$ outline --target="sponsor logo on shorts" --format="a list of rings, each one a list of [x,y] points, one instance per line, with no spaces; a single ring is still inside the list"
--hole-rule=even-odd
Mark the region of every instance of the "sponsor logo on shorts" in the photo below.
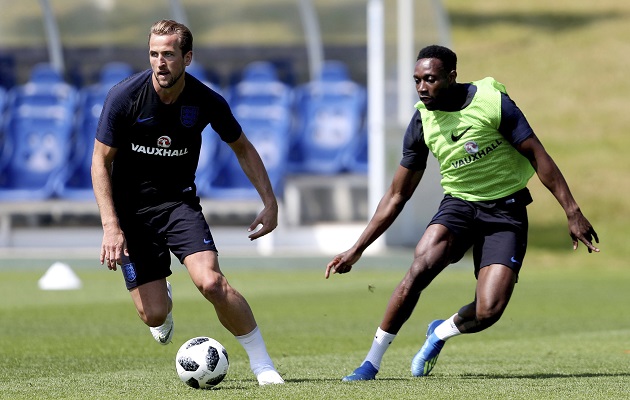
[[[213,240],[212,239],[208,239],[204,238],[203,240],[204,244],[209,244],[213,243]]]

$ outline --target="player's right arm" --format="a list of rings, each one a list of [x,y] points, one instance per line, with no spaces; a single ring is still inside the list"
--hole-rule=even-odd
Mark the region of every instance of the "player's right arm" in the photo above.
[[[122,254],[126,249],[125,239],[116,214],[113,200],[111,174],[113,162],[117,149],[104,144],[96,139],[94,149],[92,160],[91,169],[93,188],[96,200],[99,210],[104,233],[100,253],[100,260],[101,264],[106,263],[108,268],[112,270],[116,270],[116,265],[121,263]]]
[[[334,257],[332,261],[326,266],[325,276],[326,280],[330,275],[330,273],[345,273],[350,271],[352,267],[359,259],[367,247],[371,244],[387,230],[395,220],[413,194],[423,176],[424,170],[415,171],[399,165],[390,186],[380,201],[373,216],[355,244],[349,250]]]

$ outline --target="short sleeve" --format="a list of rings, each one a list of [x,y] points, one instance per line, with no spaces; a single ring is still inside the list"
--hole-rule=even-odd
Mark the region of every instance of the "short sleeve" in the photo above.
[[[412,117],[410,122],[406,130],[403,140],[402,158],[400,162],[400,165],[411,170],[418,171],[426,169],[427,161],[429,150],[424,140],[421,116],[419,111],[417,109]]]

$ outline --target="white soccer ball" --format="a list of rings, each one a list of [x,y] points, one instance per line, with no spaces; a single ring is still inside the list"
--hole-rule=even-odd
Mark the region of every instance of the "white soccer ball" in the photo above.
[[[176,356],[176,366],[177,372],[181,380],[188,385],[194,388],[209,389],[219,384],[227,374],[229,366],[228,355],[226,350],[223,345],[214,339],[207,337],[195,337],[185,342],[179,349]]]

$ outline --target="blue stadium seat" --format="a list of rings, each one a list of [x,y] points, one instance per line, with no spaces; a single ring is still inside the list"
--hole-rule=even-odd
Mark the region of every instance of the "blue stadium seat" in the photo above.
[[[208,192],[212,182],[218,174],[226,154],[220,150],[222,141],[219,136],[209,124],[202,133],[202,142],[196,174],[195,181],[198,196],[205,197]],[[186,71],[217,92],[221,94],[218,86],[208,79],[205,71],[197,62],[187,67]]]
[[[21,108],[29,108],[33,109],[51,107],[58,107],[63,108],[68,112],[74,112],[78,99],[78,91],[72,86],[63,82],[53,83],[29,82],[23,85],[16,86],[9,91],[7,109],[10,114]]]
[[[200,63],[194,62],[187,66],[185,71],[197,79],[202,82],[215,91],[220,93],[221,91],[218,83],[216,79],[210,77],[208,72]]]
[[[103,65],[101,68],[97,84],[105,86],[109,88],[130,76],[133,75],[134,71],[133,67],[129,63],[118,61],[113,61]]]
[[[275,193],[280,197],[283,191],[284,179],[286,172],[286,163],[289,149],[287,140],[291,119],[290,112],[286,108],[278,106],[264,109],[245,105],[241,105],[233,109],[234,115],[239,121],[245,133],[260,155],[268,174]],[[259,195],[241,168],[236,157],[228,146],[223,144],[220,150],[222,154],[222,165],[211,185],[201,192],[201,196],[210,198],[235,199],[256,199]]]
[[[4,166],[8,160],[9,153],[5,154],[5,150],[8,151],[8,149],[5,149],[4,142],[5,144],[5,121],[6,119],[5,108],[7,100],[7,93],[4,88],[0,87],[0,174]]]
[[[322,63],[319,80],[325,82],[342,82],[350,80],[350,75],[349,70],[347,66],[344,62],[336,60],[327,60]]]
[[[187,72],[199,80],[203,82],[208,81],[208,77],[204,67],[200,64],[196,62],[192,62],[189,66],[186,67],[186,72]]]
[[[263,82],[276,81],[278,80],[278,76],[276,68],[271,62],[265,61],[254,61],[256,62],[249,63],[243,70],[241,78],[242,81]]]
[[[23,85],[13,87],[9,93],[7,109],[7,120],[5,132],[5,147],[6,163],[0,178],[0,200],[18,200],[45,199],[53,196],[58,179],[63,179],[63,174],[68,164],[78,95],[75,88],[61,80],[61,76],[49,64],[37,64],[32,71],[30,81]]]
[[[80,200],[94,200],[91,178],[91,162],[97,127],[103,105],[110,88],[133,74],[134,70],[129,63],[117,61],[112,61],[102,66],[96,83],[81,89],[75,131],[70,159],[66,169],[66,173],[62,175],[65,179],[58,182],[56,189],[57,196],[61,198]]]
[[[344,159],[345,170],[350,173],[363,174],[367,174],[368,170],[368,140],[367,129],[363,129],[347,149]]]
[[[4,112],[7,98],[7,94],[5,89],[1,87],[0,88],[0,117]]]
[[[46,84],[47,83],[60,83],[64,82],[62,75],[59,71],[55,69],[53,65],[49,63],[44,62],[34,65],[30,73],[29,82]]]
[[[202,144],[199,157],[198,166],[196,172],[195,182],[198,196],[202,197],[206,197],[210,190],[211,185],[219,172],[226,154],[221,149],[222,141],[217,133],[216,133],[209,124],[202,133]]]
[[[101,84],[96,84],[82,89],[80,93],[80,99],[69,161],[62,179],[58,181],[55,189],[57,197],[76,200],[89,200],[94,199],[91,178],[91,162],[97,127],[103,105],[109,89],[109,85]]]
[[[366,91],[364,87],[346,78],[343,65],[337,62],[328,64],[331,68],[324,68],[321,79],[304,84],[297,89],[296,109],[298,124],[292,140],[289,165],[292,173],[305,174],[334,174],[347,172],[349,160],[348,151],[358,145],[361,133],[364,129],[364,124],[367,102]]]
[[[275,66],[271,62],[260,61],[248,64],[244,69],[240,80],[231,87],[227,97],[233,112],[248,138],[257,149],[263,161],[275,192],[278,196],[282,194],[288,156],[290,128],[292,124],[292,110],[293,88],[279,80]],[[222,144],[219,151],[220,169],[211,184],[200,191],[202,196],[212,198],[253,199],[258,197],[258,193],[242,170],[235,155],[227,145]]]
[[[244,104],[254,106],[280,106],[288,108],[292,106],[293,98],[293,92],[291,87],[285,83],[279,80],[275,66],[271,62],[257,61],[247,65],[243,71],[241,80],[233,85],[228,94],[228,100],[232,107],[237,107]]]
[[[37,111],[37,114],[21,113],[16,116],[12,116],[7,126],[6,143],[10,150],[10,156],[0,178],[0,200],[36,200],[47,199],[53,196],[56,184],[68,162],[71,147],[70,144],[73,128],[72,120],[64,116],[63,112],[50,108]]]

